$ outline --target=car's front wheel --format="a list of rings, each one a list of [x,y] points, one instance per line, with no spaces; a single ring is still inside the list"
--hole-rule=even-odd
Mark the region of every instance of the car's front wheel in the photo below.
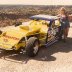
[[[26,54],[31,57],[33,57],[37,55],[39,50],[39,42],[37,38],[36,37],[33,37],[29,38],[27,42],[26,46],[25,50],[26,48]]]

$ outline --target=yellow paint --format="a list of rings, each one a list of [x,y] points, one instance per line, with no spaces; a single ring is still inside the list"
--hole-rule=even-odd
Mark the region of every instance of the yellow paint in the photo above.
[[[27,36],[34,35],[39,33],[41,35],[45,35],[47,33],[48,27],[47,25],[49,24],[45,21],[43,20],[36,21],[34,20],[32,20],[30,24],[27,26],[22,25],[15,27],[11,28],[7,28],[6,26],[5,30],[6,31],[1,34],[3,35],[0,35],[0,48],[3,48],[9,50],[13,47],[17,48],[14,50],[18,50],[20,47],[24,46],[22,47],[25,47],[25,42],[23,43],[19,43],[19,42],[21,39],[22,38]]]

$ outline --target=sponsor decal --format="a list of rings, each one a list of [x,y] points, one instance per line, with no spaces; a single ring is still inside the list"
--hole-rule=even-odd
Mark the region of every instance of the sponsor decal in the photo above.
[[[19,40],[19,38],[11,36],[6,35],[3,37],[15,40]]]

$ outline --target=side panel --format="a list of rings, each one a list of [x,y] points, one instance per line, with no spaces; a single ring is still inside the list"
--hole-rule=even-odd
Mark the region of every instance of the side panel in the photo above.
[[[23,36],[23,34],[22,33],[15,30],[10,30],[5,33],[6,34],[1,35],[0,40],[0,48],[8,50],[12,50],[11,49],[14,45],[18,43]]]

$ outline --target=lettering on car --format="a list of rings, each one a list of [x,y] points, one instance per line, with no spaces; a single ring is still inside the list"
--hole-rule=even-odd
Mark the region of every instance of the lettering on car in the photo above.
[[[19,38],[6,35],[3,37],[15,40],[19,40]]]

